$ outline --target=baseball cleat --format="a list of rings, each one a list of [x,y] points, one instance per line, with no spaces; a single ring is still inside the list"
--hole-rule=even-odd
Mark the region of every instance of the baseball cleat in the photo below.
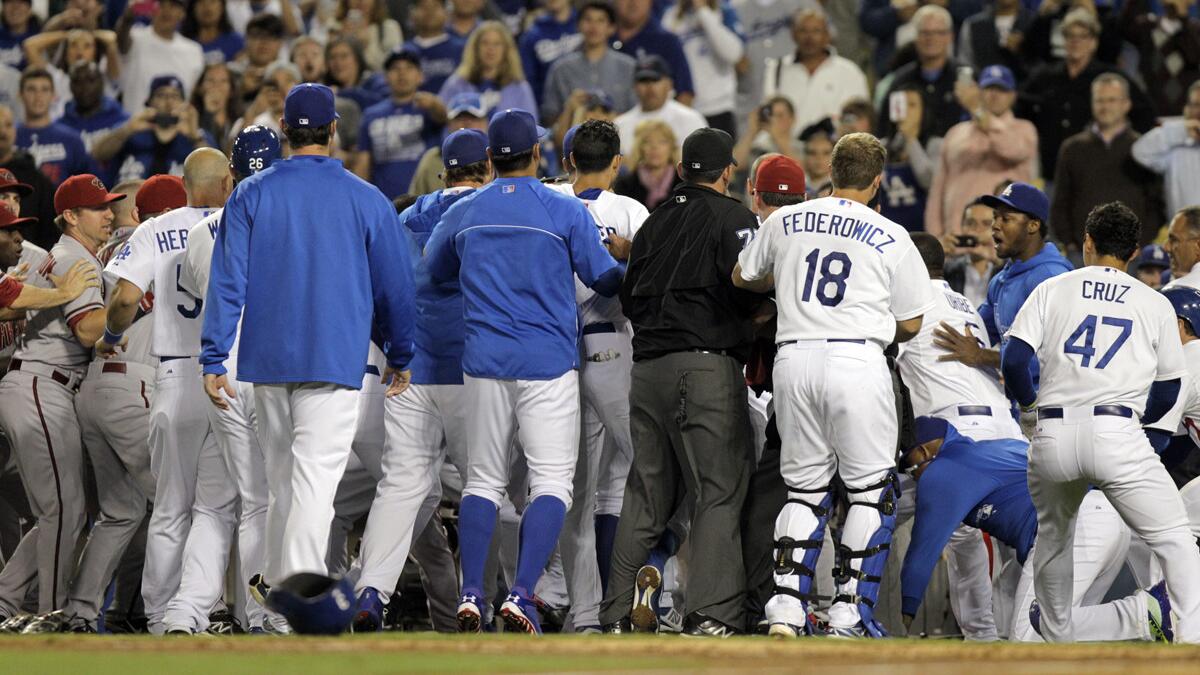
[[[795,625],[784,622],[771,622],[767,629],[766,634],[772,637],[783,638],[793,638],[801,636],[805,633],[804,629]]]
[[[627,617],[612,623],[604,625],[601,630],[605,634],[625,634],[632,633],[632,627]]]
[[[73,615],[68,615],[63,609],[38,616],[28,623],[21,633],[22,634],[77,633],[77,634],[96,633],[95,628],[86,620]]]
[[[734,636],[738,633],[730,626],[716,619],[711,618],[699,612],[693,612],[684,618],[682,635],[692,637],[713,637],[726,638]]]
[[[459,633],[481,633],[483,618],[482,606],[479,597],[475,594],[469,593],[461,596],[460,603],[457,610],[456,617]]]
[[[678,634],[683,632],[684,617],[676,608],[671,607],[664,610],[660,608],[658,616],[659,625],[658,629],[659,633],[665,633]]]
[[[837,639],[855,639],[868,637],[866,629],[860,621],[853,626],[845,627],[828,626],[826,636]]]
[[[256,601],[262,606],[266,607],[266,599],[270,592],[270,587],[265,581],[262,574],[255,574],[250,579],[248,583],[249,587],[249,591]]]
[[[504,621],[506,632],[522,632],[533,635],[541,635],[542,631],[535,603],[531,600],[524,598],[515,592],[507,597],[500,610],[501,616]]]
[[[384,623],[384,606],[377,590],[367,586],[359,596],[355,616],[352,626],[353,633],[382,631]]]
[[[21,633],[24,628],[37,618],[31,614],[18,614],[0,623],[0,633],[17,634]]]
[[[209,625],[204,632],[210,635],[229,635],[242,634],[245,632],[239,621],[232,613],[225,609],[214,611],[209,617]]]
[[[193,630],[181,627],[171,627],[164,630],[164,635],[171,636],[190,636],[194,634]]]
[[[1173,642],[1173,622],[1171,616],[1171,607],[1164,580],[1143,591],[1147,596],[1148,619],[1152,641],[1169,643]]]
[[[630,616],[630,621],[636,632],[658,633],[659,623],[657,609],[657,595],[662,586],[663,581],[662,574],[659,569],[651,565],[644,565],[638,571],[636,575],[632,608]]]

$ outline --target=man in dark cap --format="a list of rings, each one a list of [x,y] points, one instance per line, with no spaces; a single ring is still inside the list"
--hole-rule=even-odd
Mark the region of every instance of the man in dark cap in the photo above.
[[[697,555],[691,561],[685,634],[724,636],[743,630],[745,585],[738,522],[753,457],[743,368],[750,350],[752,317],[763,296],[735,289],[730,276],[744,244],[752,237],[757,225],[755,215],[726,193],[736,166],[732,157],[733,139],[723,131],[705,128],[687,136],[678,170],[684,182],[645,222],[633,244],[621,293],[622,309],[634,326],[630,421],[636,459],[629,475],[612,558],[610,577],[599,620],[613,633],[629,630],[628,614],[649,602],[658,589],[646,584],[639,570],[686,492],[696,499],[690,539]],[[630,605],[636,575],[639,579],[637,608]]]
[[[638,60],[635,72],[633,88],[639,103],[616,118],[615,123],[620,134],[622,151],[627,154],[632,151],[635,130],[641,122],[650,119],[662,120],[673,130],[678,143],[692,132],[707,126],[707,121],[699,112],[670,96],[676,87],[673,68],[661,56],[649,55]]]

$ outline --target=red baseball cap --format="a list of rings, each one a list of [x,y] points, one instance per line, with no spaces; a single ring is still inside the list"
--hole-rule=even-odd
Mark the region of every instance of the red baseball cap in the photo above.
[[[54,197],[54,206],[57,214],[61,215],[64,211],[75,208],[98,208],[126,198],[126,194],[114,194],[109,192],[103,182],[96,176],[92,174],[80,174],[69,178],[62,183],[57,190]]]
[[[181,208],[187,205],[187,195],[182,178],[174,175],[159,174],[151,177],[144,182],[137,191],[135,199],[136,206],[140,214],[144,217],[148,215],[157,214],[172,209]]]
[[[0,207],[0,229],[11,228],[15,228],[27,223],[36,223],[38,219],[30,217],[21,218],[11,212],[9,209]]]
[[[756,192],[779,193],[784,194],[801,195],[805,193],[806,187],[804,171],[799,163],[789,157],[781,155],[775,155],[764,160],[758,165],[754,188]]]
[[[32,186],[19,182],[13,173],[8,168],[0,168],[0,192],[9,191],[13,191],[22,196],[27,196],[32,194],[33,190]]]

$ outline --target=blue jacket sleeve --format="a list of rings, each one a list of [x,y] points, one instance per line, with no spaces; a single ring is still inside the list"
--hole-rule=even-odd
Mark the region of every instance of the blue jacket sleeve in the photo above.
[[[236,189],[222,212],[221,221],[214,244],[206,303],[206,309],[202,331],[200,363],[205,374],[221,375],[227,373],[224,363],[228,358],[245,301],[251,222],[247,208],[248,190]]]
[[[1173,407],[1177,400],[1181,387],[1181,378],[1176,378],[1171,380],[1156,381],[1152,383],[1149,392],[1146,407],[1142,419],[1142,424],[1151,424],[1157,421]]]
[[[916,509],[911,539],[901,569],[902,614],[914,616],[921,603],[934,568],[952,534],[978,500],[973,493],[961,488],[979,483],[978,477],[954,470],[954,465],[939,462],[935,459],[922,476],[918,484]]]
[[[1002,350],[1001,357],[1001,368],[1008,390],[1019,404],[1023,406],[1031,405],[1036,399],[1037,394],[1030,367],[1030,362],[1034,359],[1035,353],[1031,345],[1017,338],[1010,338]]]
[[[992,286],[989,284],[988,292],[985,300],[978,309],[979,314],[983,321],[985,329],[993,345],[999,345],[1000,341],[1000,335],[995,323],[994,310],[994,305],[992,297]]]
[[[580,202],[573,202],[570,212],[561,215],[570,219],[570,229],[568,233],[568,245],[573,269],[583,283],[605,297],[612,297],[619,289],[622,275],[618,264],[603,246],[600,233],[586,207]]]
[[[457,278],[461,262],[456,247],[455,236],[458,230],[456,224],[457,220],[452,218],[455,208],[451,207],[435,227],[425,246],[424,255],[426,262],[426,267],[432,280],[437,283],[443,283]]]
[[[372,287],[375,326],[382,335],[387,347],[385,354],[389,366],[396,369],[404,369],[412,359],[415,316],[415,286],[408,245],[403,236],[395,212],[385,200],[380,200],[376,222],[368,232],[367,255]]]

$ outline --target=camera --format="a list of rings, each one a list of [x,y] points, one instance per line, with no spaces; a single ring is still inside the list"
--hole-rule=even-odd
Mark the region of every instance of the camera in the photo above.
[[[956,235],[956,245],[961,248],[972,248],[977,246],[979,242],[977,237],[970,235]]]
[[[759,107],[758,114],[759,118],[761,122],[765,123],[769,122],[772,116],[772,106],[769,104],[765,104]]]
[[[157,127],[166,129],[177,125],[179,121],[179,117],[176,115],[168,113],[157,113],[152,119],[152,123]]]

